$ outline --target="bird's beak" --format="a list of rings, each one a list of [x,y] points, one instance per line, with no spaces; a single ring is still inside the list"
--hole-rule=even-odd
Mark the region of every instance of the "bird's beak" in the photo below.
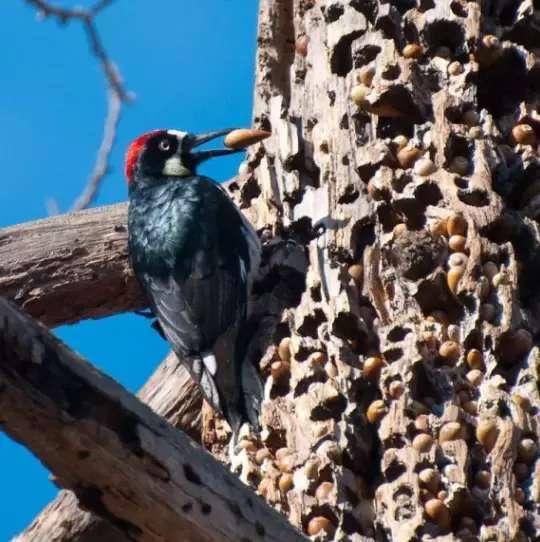
[[[185,145],[184,149],[188,151],[192,159],[198,164],[210,158],[220,156],[228,155],[242,151],[244,149],[220,149],[192,152],[193,149],[207,142],[220,137],[225,136],[234,130],[231,128],[198,135],[189,135],[184,144]]]

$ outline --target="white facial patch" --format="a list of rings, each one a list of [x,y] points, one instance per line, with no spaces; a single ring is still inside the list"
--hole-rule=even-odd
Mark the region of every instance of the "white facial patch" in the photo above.
[[[167,133],[176,137],[178,141],[178,149],[177,153],[166,160],[162,171],[163,175],[172,176],[180,176],[180,177],[192,175],[192,172],[182,163],[181,156],[183,140],[187,133],[182,131],[172,129],[167,131]]]
[[[176,154],[166,160],[162,171],[163,175],[170,176],[178,176],[182,177],[191,175],[192,173],[183,163],[180,156]]]

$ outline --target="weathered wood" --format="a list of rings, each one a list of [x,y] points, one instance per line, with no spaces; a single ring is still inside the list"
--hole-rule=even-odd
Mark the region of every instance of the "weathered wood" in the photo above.
[[[126,203],[57,216],[6,228],[0,231],[0,295],[13,299],[23,309],[46,325],[51,326],[75,322],[88,318],[99,318],[144,307],[145,302],[128,263],[127,256]]]
[[[259,491],[298,526],[329,540],[477,540],[524,541],[538,538],[538,461],[517,450],[538,448],[538,376],[540,215],[538,81],[538,18],[532,2],[466,2],[450,0],[398,2],[349,0],[261,0],[254,108],[255,126],[272,131],[272,136],[249,153],[245,177],[238,182],[237,199],[259,228],[306,245],[309,258],[306,281],[298,306],[284,311],[275,342],[262,353],[267,395],[262,421],[263,431],[241,466],[244,479],[254,472]],[[206,442],[220,444],[220,433],[206,432]],[[514,134],[520,124],[526,124],[527,138]]]
[[[74,492],[83,506],[111,522],[129,538],[144,541],[183,540],[187,541],[300,540],[305,539],[233,475],[183,433],[176,430],[111,379],[99,372],[55,338],[45,328],[22,313],[13,305],[2,299],[0,303],[0,410],[2,414],[2,430],[32,450],[54,474],[57,484]]]
[[[139,398],[149,406],[153,411],[162,416],[175,427],[184,431],[196,441],[200,441],[202,409],[202,397],[201,392],[175,354],[170,353],[138,393]],[[123,542],[128,540],[123,532],[119,531],[113,524],[87,511],[81,509],[77,498],[71,491],[63,490],[32,522],[21,534],[14,538],[13,542],[52,542],[56,541],[69,542]]]

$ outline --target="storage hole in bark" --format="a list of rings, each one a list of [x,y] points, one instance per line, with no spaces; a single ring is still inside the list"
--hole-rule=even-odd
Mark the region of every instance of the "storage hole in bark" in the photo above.
[[[322,383],[326,382],[327,378],[326,374],[321,371],[320,372],[316,372],[298,381],[294,389],[294,397],[298,397],[303,394],[308,393],[310,386],[315,383]]]
[[[456,16],[464,18],[467,17],[467,11],[463,4],[462,3],[457,1],[453,1],[450,5],[451,10]]]
[[[485,108],[496,118],[515,112],[520,102],[527,99],[529,87],[527,79],[527,72],[525,62],[521,55],[515,49],[506,49],[501,52],[500,58],[493,64],[480,69],[477,75],[479,109]]]
[[[456,56],[456,53],[459,53],[465,41],[463,27],[455,21],[443,20],[436,20],[424,26],[423,33],[423,38],[428,48],[429,52],[433,55],[438,48],[443,47],[448,47],[452,52],[452,56]]]
[[[317,330],[321,324],[327,321],[326,317],[324,313],[321,309],[316,308],[311,314],[307,314],[304,318],[303,322],[298,328],[298,333],[303,336],[317,338]]]
[[[329,24],[334,22],[338,20],[344,13],[345,9],[343,5],[337,2],[332,3],[328,3],[326,7],[321,6],[321,11],[323,11],[325,21]]]
[[[330,65],[332,73],[344,78],[353,68],[353,54],[351,49],[353,41],[358,38],[364,33],[363,30],[359,30],[348,33],[342,36],[340,40],[336,43],[330,53]],[[355,59],[354,64],[357,68],[356,59]]]
[[[378,9],[378,2],[375,0],[350,0],[350,6],[356,10],[364,15],[369,22],[374,23],[377,15]]]
[[[323,403],[316,406],[311,412],[310,419],[314,421],[324,421],[332,419],[338,421],[347,406],[347,400],[343,395],[339,394],[337,396],[327,400]]]
[[[400,348],[391,348],[384,351],[383,354],[384,359],[389,363],[392,363],[397,361],[402,358],[403,354],[403,350]]]
[[[394,1],[393,5],[389,3],[382,6],[375,21],[374,29],[380,31],[386,39],[390,39],[398,42],[401,32],[400,26],[401,18],[398,9],[397,11]]]
[[[435,182],[430,182],[428,181],[418,185],[414,192],[414,196],[419,201],[426,207],[430,205],[436,205],[443,197],[439,187]]]
[[[401,16],[402,15],[403,15],[408,11],[415,8],[416,6],[416,1],[414,0],[394,0],[393,4]]]
[[[430,10],[435,8],[435,0],[419,0],[418,11],[421,13],[423,13]]]
[[[489,195],[486,191],[481,189],[465,190],[460,189],[457,193],[458,199],[467,205],[477,207],[482,207],[486,206],[490,204]]]
[[[353,56],[355,70],[363,66],[370,63],[376,59],[381,50],[380,46],[370,45],[365,45],[355,50]]]
[[[404,117],[388,117],[380,116],[378,120],[376,131],[378,138],[388,138],[392,139],[399,135],[404,135],[411,139],[414,134],[414,129],[415,125],[413,121]]]
[[[353,185],[349,183],[344,189],[338,200],[338,204],[348,204],[352,203],[357,200],[360,194],[359,190]]]
[[[445,275],[441,273],[435,276],[432,280],[423,280],[418,284],[417,293],[413,295],[421,308],[425,316],[430,314],[437,310],[443,310],[448,316],[451,323],[462,319],[463,309],[450,291],[447,284]]]
[[[390,330],[387,336],[388,340],[392,342],[399,342],[403,340],[408,334],[412,332],[412,330],[408,328],[401,326],[396,326]]]
[[[375,235],[374,224],[363,220],[359,220],[354,225],[351,232],[351,242],[352,257],[353,261],[362,261],[364,251],[367,246],[372,246],[375,241]]]
[[[392,483],[403,474],[407,471],[407,469],[403,462],[394,457],[384,472],[385,477],[388,483]]]

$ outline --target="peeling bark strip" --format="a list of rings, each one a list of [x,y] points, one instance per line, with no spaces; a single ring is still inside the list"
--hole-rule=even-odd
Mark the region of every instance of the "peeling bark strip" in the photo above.
[[[199,443],[200,438],[202,411],[202,396],[199,389],[174,353],[170,353],[139,392],[138,397],[148,405],[153,411],[162,416],[173,426],[182,430]],[[72,492],[64,490],[43,510],[21,534],[14,538],[12,542],[49,542],[53,541],[72,542],[127,542],[128,538],[112,524],[89,512],[82,510],[76,497]]]
[[[278,514],[257,497],[234,476],[184,434],[175,430],[133,396],[72,352],[45,329],[5,300],[0,300],[0,410],[2,414],[2,430],[32,450],[55,475],[56,484],[73,491],[83,506],[112,523],[130,539],[152,542],[175,539],[189,541],[220,541],[263,540],[280,542],[305,539]]]
[[[40,220],[0,230],[0,295],[11,298],[32,316],[49,326],[73,323],[86,318],[98,318],[143,307],[145,302],[129,266],[127,256],[126,204],[119,204]]]

